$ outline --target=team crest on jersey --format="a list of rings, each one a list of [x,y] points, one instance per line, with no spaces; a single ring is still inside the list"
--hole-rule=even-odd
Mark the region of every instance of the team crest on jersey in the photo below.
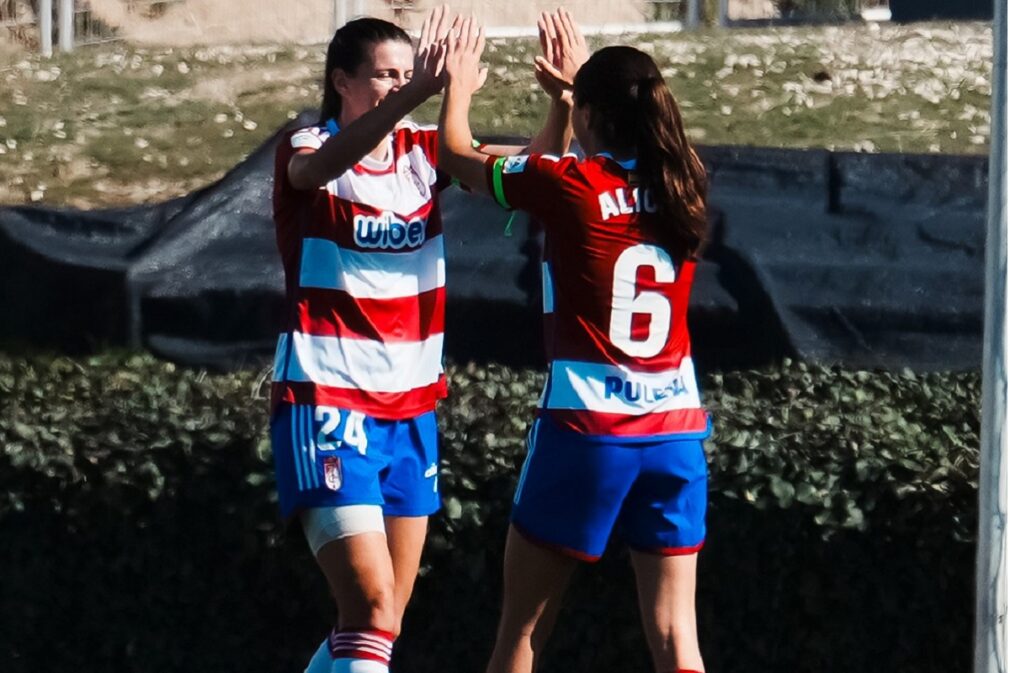
[[[521,155],[517,156],[511,156],[506,158],[503,165],[503,173],[507,174],[522,173],[525,169],[530,156],[527,155]]]
[[[326,487],[333,491],[338,491],[342,485],[342,466],[340,457],[327,457],[323,459],[323,466],[324,480]]]

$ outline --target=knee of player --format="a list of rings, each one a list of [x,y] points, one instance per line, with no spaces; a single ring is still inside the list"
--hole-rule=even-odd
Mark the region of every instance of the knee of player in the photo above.
[[[395,594],[393,584],[388,585],[382,584],[372,588],[366,597],[367,611],[367,619],[370,627],[398,635],[400,625],[395,605]]]

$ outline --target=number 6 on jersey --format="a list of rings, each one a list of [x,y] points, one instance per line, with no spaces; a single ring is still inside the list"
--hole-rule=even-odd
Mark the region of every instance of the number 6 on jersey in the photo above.
[[[666,251],[656,245],[640,244],[626,249],[617,259],[614,269],[609,338],[613,344],[629,355],[642,358],[652,357],[660,353],[666,345],[670,331],[672,308],[667,296],[655,291],[643,291],[636,294],[637,276],[640,268],[644,266],[653,268],[656,283],[674,283],[677,276],[672,259]],[[643,339],[632,339],[633,318],[637,313],[649,316],[648,335]]]

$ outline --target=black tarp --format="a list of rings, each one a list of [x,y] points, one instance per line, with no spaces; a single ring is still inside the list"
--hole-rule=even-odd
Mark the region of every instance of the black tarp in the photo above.
[[[757,364],[782,356],[860,366],[927,370],[977,368],[981,353],[986,165],[983,157],[869,154],[710,146],[700,150],[711,175],[712,238],[699,269],[689,317],[697,359],[704,368]],[[270,354],[283,313],[282,274],[274,240],[270,201],[275,136],[217,183],[192,194],[157,205],[89,212],[24,206],[0,209],[0,294],[4,311],[0,340],[78,351],[118,345],[147,348],[163,356],[192,363],[226,366]],[[539,361],[539,236],[526,217],[518,214],[505,234],[509,215],[485,198],[450,189],[443,198],[447,262],[447,353],[456,357],[531,363]]]
[[[955,20],[975,19],[982,20],[992,20],[994,15],[994,3],[990,0],[890,0],[889,4],[893,21],[908,22],[942,19]]]

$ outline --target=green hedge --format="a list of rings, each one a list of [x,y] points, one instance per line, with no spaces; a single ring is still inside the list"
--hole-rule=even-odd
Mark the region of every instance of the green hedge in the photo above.
[[[266,426],[267,376],[263,370],[213,375],[129,354],[80,359],[0,356],[0,645],[12,673],[72,667],[79,671],[300,671],[331,617],[324,585],[298,534],[278,528]],[[701,380],[717,431],[708,445],[712,475],[709,543],[702,553],[698,602],[704,652],[711,671],[966,671],[970,664],[979,391],[978,373],[921,375],[860,372],[786,362],[769,370],[710,374]],[[492,642],[499,600],[502,547],[513,482],[522,460],[522,440],[543,377],[536,372],[491,365],[449,366],[452,395],[442,407],[444,512],[433,520],[424,566],[396,656],[401,670],[414,673],[480,671]],[[625,556],[616,545],[599,565],[579,571],[543,671],[649,671]]]

